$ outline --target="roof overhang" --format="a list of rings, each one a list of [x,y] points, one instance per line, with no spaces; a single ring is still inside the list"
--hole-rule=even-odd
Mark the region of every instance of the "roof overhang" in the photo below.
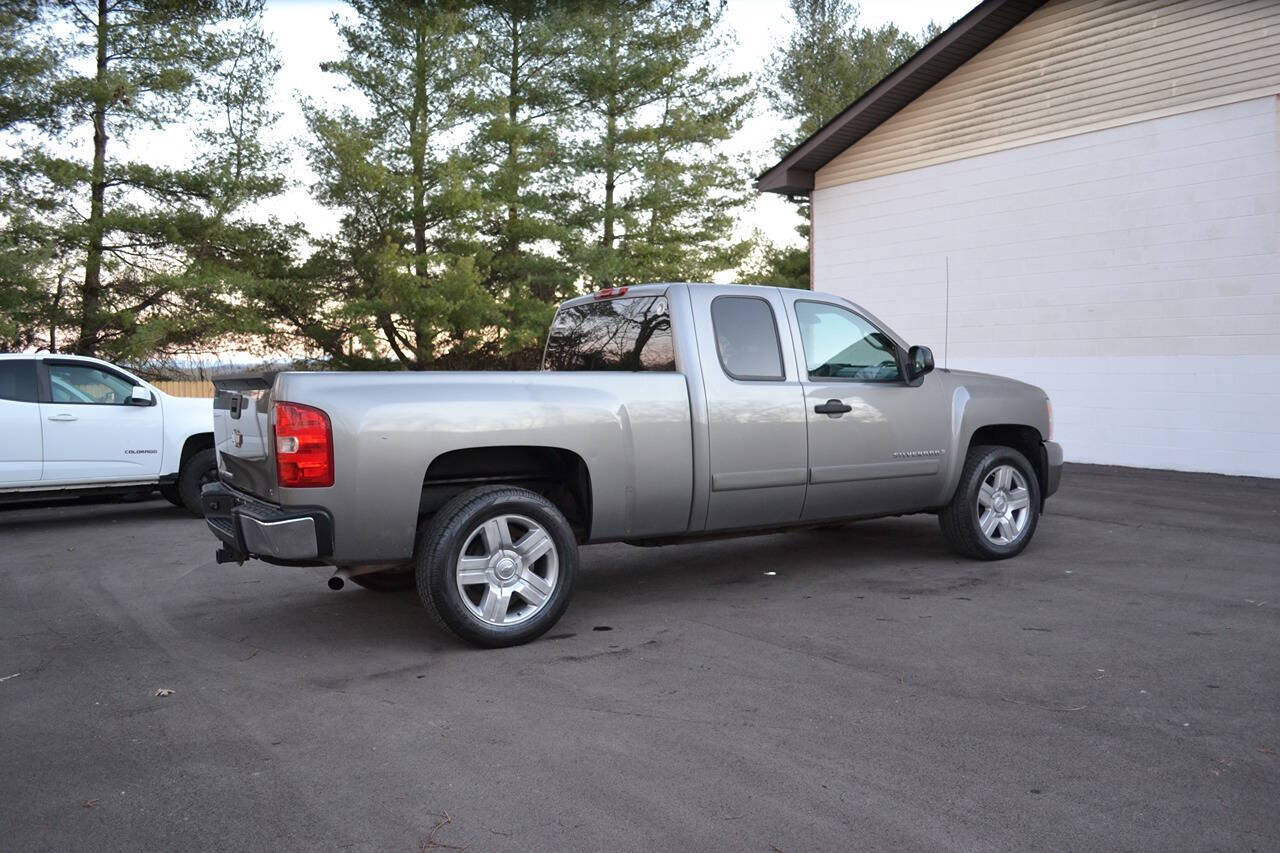
[[[815,172],[970,59],[1042,5],[1046,0],[985,0],[930,42],[812,135],[794,148],[780,161],[756,180],[758,190],[791,195],[806,195],[813,189]]]

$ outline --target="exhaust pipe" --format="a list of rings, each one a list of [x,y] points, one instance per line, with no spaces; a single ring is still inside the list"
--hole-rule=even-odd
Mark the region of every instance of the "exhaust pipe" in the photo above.
[[[327,584],[331,590],[338,591],[344,588],[346,579],[355,576],[379,572],[388,570],[388,564],[362,564],[358,565],[346,565],[337,567],[333,575],[328,579]]]

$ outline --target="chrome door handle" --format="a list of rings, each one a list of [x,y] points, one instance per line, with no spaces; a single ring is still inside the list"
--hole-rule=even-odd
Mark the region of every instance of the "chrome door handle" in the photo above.
[[[825,403],[814,406],[814,412],[820,414],[826,414],[834,418],[842,415],[852,410],[852,406],[845,404],[839,399],[830,399]]]
[[[76,416],[64,413],[64,414],[53,415],[48,417],[47,419],[52,422],[70,422],[78,420]]]

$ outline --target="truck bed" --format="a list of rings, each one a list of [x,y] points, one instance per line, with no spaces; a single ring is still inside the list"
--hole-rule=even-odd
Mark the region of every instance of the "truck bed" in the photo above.
[[[438,372],[314,373],[291,372],[276,375],[269,391],[240,379],[238,388],[220,384],[215,413],[217,445],[225,482],[241,492],[286,506],[323,505],[336,518],[332,560],[391,561],[412,552],[419,507],[429,467],[454,450],[491,448],[540,446],[574,453],[593,473],[589,539],[595,541],[678,535],[689,530],[693,470],[689,391],[682,373],[557,372]],[[333,427],[335,482],[327,488],[278,488],[269,419],[272,400],[304,401],[327,412]],[[342,518],[378,519],[378,523],[354,527],[340,523]]]

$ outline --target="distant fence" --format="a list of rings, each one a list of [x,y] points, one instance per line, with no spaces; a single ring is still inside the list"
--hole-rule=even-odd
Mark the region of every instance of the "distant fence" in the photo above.
[[[151,383],[158,388],[168,394],[181,397],[210,398],[214,397],[214,386],[210,380],[164,380]]]

